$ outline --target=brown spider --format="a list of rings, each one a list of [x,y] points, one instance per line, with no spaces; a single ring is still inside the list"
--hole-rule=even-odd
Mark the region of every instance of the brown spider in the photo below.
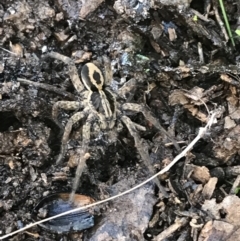
[[[47,54],[52,58],[62,61],[67,64],[70,78],[75,88],[79,94],[81,101],[58,101],[53,105],[52,114],[54,120],[59,124],[57,120],[59,108],[67,110],[73,110],[78,111],[72,115],[65,126],[61,144],[61,150],[56,163],[59,164],[65,156],[67,144],[73,125],[81,120],[86,118],[86,122],[82,127],[82,142],[75,179],[73,185],[72,195],[70,199],[72,199],[76,191],[85,162],[89,157],[88,150],[90,139],[90,131],[92,123],[99,123],[101,130],[114,130],[117,120],[120,120],[127,128],[129,132],[134,139],[137,150],[145,164],[153,175],[154,171],[150,163],[150,157],[148,151],[148,147],[144,141],[139,135],[138,131],[145,131],[146,128],[138,124],[133,122],[130,118],[125,115],[125,111],[131,111],[137,113],[141,112],[147,120],[153,124],[158,129],[164,133],[174,144],[178,149],[178,146],[161,125],[157,119],[153,116],[146,106],[144,106],[134,103],[124,103],[120,102],[131,89],[131,87],[127,83],[119,89],[117,93],[113,93],[109,87],[112,80],[112,74],[110,62],[108,58],[104,56],[103,58],[104,66],[104,74],[94,63],[88,63],[84,65],[81,71],[81,81],[78,75],[77,69],[72,59],[55,52]],[[158,179],[156,180],[157,185],[162,189]]]

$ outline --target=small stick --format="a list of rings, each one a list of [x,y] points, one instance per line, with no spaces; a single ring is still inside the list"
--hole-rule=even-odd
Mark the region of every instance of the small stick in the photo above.
[[[214,5],[213,7],[216,18],[217,21],[219,25],[224,36],[226,42],[228,42],[229,38],[229,37],[228,35],[224,24],[220,17],[218,10],[218,8]]]
[[[175,223],[171,225],[158,235],[152,240],[157,241],[161,241],[166,239],[176,231],[180,228],[186,225],[187,223],[187,218],[183,218],[179,219],[177,218],[175,221]]]
[[[204,58],[203,52],[202,45],[199,41],[198,43],[198,51],[199,55],[200,63],[203,64],[205,63]]]
[[[27,85],[31,85],[45,90],[57,93],[59,95],[61,95],[67,97],[72,100],[75,100],[74,95],[73,95],[66,91],[57,87],[44,83],[40,83],[31,81],[26,79],[21,78],[17,78],[18,81],[22,84]]]
[[[200,19],[206,22],[210,22],[210,18],[209,20],[208,18],[197,11],[193,9],[190,9],[191,12],[195,14],[195,15],[199,17],[199,19]]]

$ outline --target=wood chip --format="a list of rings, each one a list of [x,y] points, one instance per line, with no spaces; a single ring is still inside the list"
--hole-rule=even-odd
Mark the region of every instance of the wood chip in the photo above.
[[[70,35],[66,35],[63,30],[62,32],[54,33],[54,35],[58,41],[62,42],[67,40],[69,36]]]
[[[205,185],[202,192],[202,195],[205,200],[208,199],[210,199],[211,198],[214,191],[216,187],[217,181],[218,183],[218,178],[214,177],[210,178],[208,182]]]

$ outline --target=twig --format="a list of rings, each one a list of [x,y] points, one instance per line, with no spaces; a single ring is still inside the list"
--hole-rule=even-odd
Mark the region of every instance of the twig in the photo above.
[[[210,22],[212,20],[208,19],[208,18],[197,11],[193,9],[190,9],[190,11],[194,14],[200,19],[206,22]]]
[[[17,54],[4,48],[0,47],[0,49],[1,49],[7,52],[16,56],[17,56]]]
[[[215,13],[216,19],[220,27],[226,41],[226,43],[229,39],[229,37],[227,33],[226,29],[222,20],[220,17],[218,9],[214,4],[213,8]]]
[[[178,219],[176,220],[174,224],[173,224],[167,228],[153,239],[155,241],[161,241],[166,239],[178,229],[186,225],[187,223],[187,218],[181,218],[180,220]]]
[[[17,79],[21,84],[30,85],[43,89],[49,91],[57,93],[59,95],[61,95],[67,97],[72,100],[74,99],[74,95],[73,95],[66,91],[57,87],[44,83],[44,84],[36,82],[31,81],[26,79],[21,78],[17,78]]]
[[[190,151],[199,139],[201,139],[207,131],[211,126],[212,124],[216,122],[216,117],[218,113],[218,109],[211,114],[208,121],[208,122],[205,127],[201,127],[198,134],[192,142],[178,155],[177,155],[171,163],[156,174],[155,175],[134,187],[126,191],[119,194],[103,200],[81,207],[59,214],[54,216],[28,225],[23,228],[20,229],[13,232],[0,237],[0,241],[6,238],[28,229],[34,226],[60,217],[92,207],[99,205],[117,198],[127,194],[141,187],[158,176],[159,175],[161,175],[165,173],[176,163]]]
[[[205,63],[204,58],[203,52],[202,45],[199,41],[198,44],[198,50],[200,63],[203,64]]]

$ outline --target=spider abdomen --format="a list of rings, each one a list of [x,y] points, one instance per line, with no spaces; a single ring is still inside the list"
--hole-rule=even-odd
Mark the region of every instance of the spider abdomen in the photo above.
[[[89,102],[91,107],[95,112],[98,116],[101,122],[101,128],[104,129],[109,128],[109,129],[113,128],[113,127],[115,123],[116,110],[114,101],[114,97],[112,96],[107,92],[106,93],[102,90],[98,90],[100,91],[91,92],[89,96]]]

